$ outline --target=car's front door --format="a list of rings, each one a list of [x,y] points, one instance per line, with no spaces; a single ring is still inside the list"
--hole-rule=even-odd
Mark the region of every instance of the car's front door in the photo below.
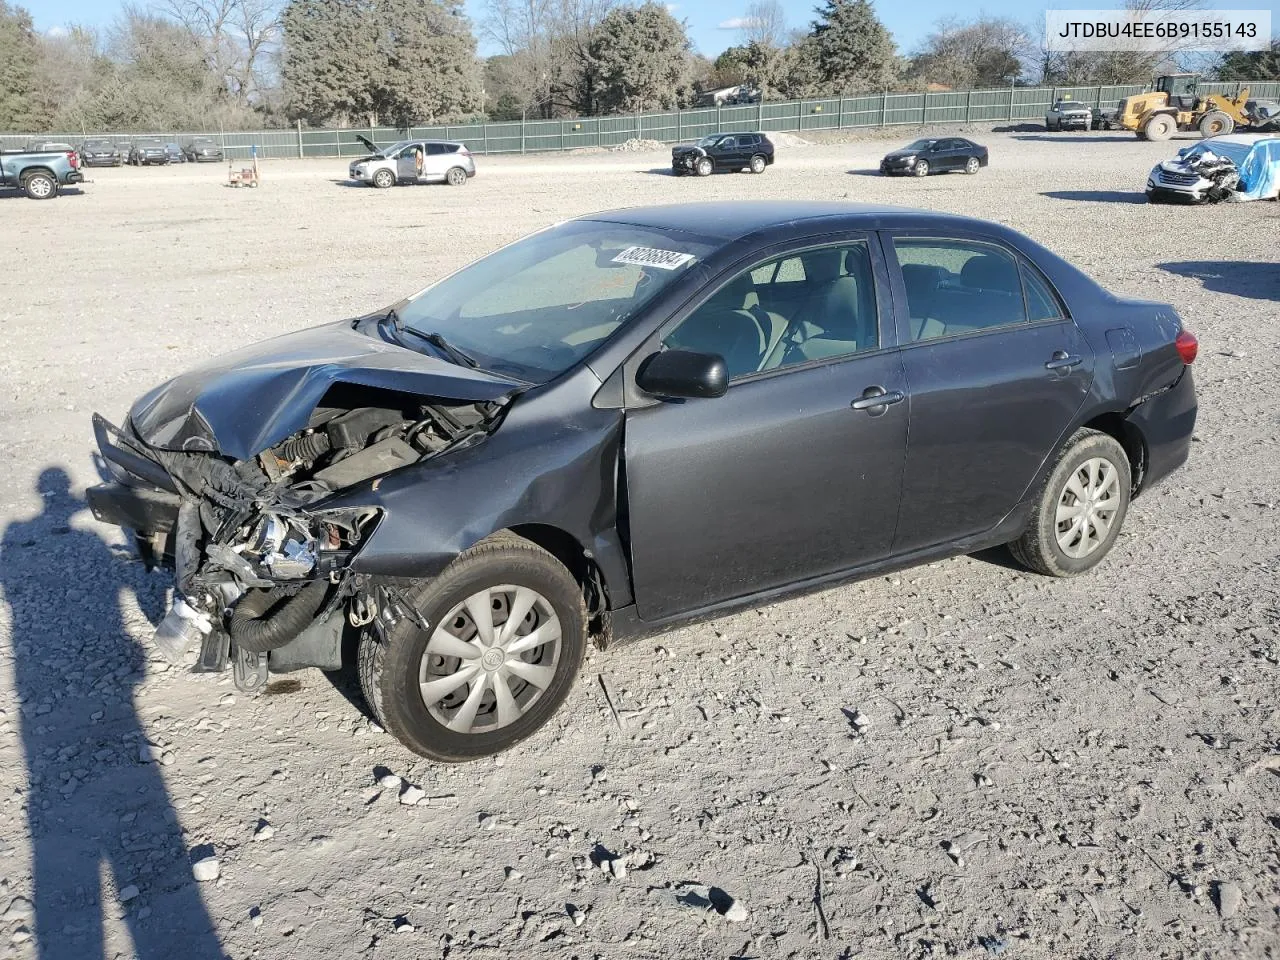
[[[398,179],[405,180],[418,180],[418,155],[422,148],[422,144],[405,146],[396,157],[396,170]]]
[[[902,504],[893,551],[899,554],[976,535],[991,529],[1025,497],[1040,468],[1070,428],[1091,387],[1095,356],[1045,277],[1019,255],[1000,244],[974,238],[895,235],[885,249],[900,265],[893,278],[898,296],[901,353],[911,397],[910,432],[903,482]]]
[[[624,471],[626,516],[639,616],[653,622],[850,568],[885,557],[892,544],[906,441],[907,418],[906,385],[893,338],[884,264],[876,240],[860,234],[768,257],[726,283],[634,357],[628,368],[662,346],[723,355],[731,377],[728,393],[715,399],[657,400],[630,390],[624,436]]]
[[[737,161],[740,150],[737,137],[725,137],[720,140],[714,150],[714,157],[717,168],[733,169]]]

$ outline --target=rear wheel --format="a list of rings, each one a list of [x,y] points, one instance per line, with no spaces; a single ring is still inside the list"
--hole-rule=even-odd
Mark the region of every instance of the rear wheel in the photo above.
[[[708,158],[705,157],[698,160],[695,166],[695,170],[698,176],[705,177],[710,176],[713,171],[713,162]]]
[[[407,589],[406,598],[428,628],[423,629],[405,617],[380,642],[370,636],[363,639],[359,660],[361,685],[379,721],[407,747],[426,758],[446,762],[467,761],[502,751],[531,735],[549,720],[566,698],[578,673],[586,649],[587,619],[581,588],[565,568],[547,552],[514,534],[498,534],[465,551],[438,577]]]
[[[1176,124],[1172,116],[1165,114],[1159,114],[1149,119],[1143,127],[1144,138],[1153,141],[1163,141],[1169,139],[1176,130]]]
[[[452,186],[461,186],[466,184],[468,180],[467,172],[461,167],[451,167],[446,174],[446,182]]]
[[[762,155],[756,155],[751,158],[749,166],[750,171],[754,174],[762,174],[766,168],[766,158]]]
[[[964,173],[971,175],[978,174],[980,167],[980,160],[976,157],[969,157],[966,161],[964,168]]]
[[[36,172],[27,176],[23,181],[23,188],[27,197],[38,200],[54,198],[58,193],[58,182],[52,175],[42,172]]]
[[[390,170],[384,169],[380,169],[373,175],[372,182],[374,187],[380,189],[386,189],[394,186],[396,179],[395,175]]]
[[[916,177],[924,177],[929,174],[930,168],[928,161],[924,160],[918,160],[915,165],[913,172]]]
[[[1205,138],[1229,134],[1233,131],[1235,124],[1233,119],[1225,112],[1219,110],[1206,113],[1201,119],[1198,126],[1201,133]]]
[[[1009,544],[1012,555],[1028,568],[1048,576],[1065,577],[1085,572],[1099,563],[1110,552],[1126,516],[1131,494],[1131,469],[1125,450],[1113,437],[1094,430],[1081,429],[1067,442],[1039,493],[1036,510],[1023,536]]]

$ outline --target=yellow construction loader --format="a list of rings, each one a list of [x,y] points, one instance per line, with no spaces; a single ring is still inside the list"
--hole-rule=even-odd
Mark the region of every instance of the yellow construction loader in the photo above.
[[[1206,137],[1228,134],[1238,126],[1249,126],[1253,121],[1249,106],[1249,89],[1243,89],[1234,99],[1221,94],[1197,95],[1200,76],[1196,74],[1176,74],[1158,77],[1153,90],[1125,98],[1121,103],[1112,124],[1135,132],[1139,139],[1158,141],[1168,140],[1176,131],[1198,130]]]

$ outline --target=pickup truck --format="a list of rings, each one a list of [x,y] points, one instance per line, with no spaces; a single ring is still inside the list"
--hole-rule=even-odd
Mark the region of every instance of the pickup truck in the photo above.
[[[84,182],[84,175],[80,168],[80,158],[77,152],[73,149],[69,151],[30,152],[26,151],[0,151],[0,186],[21,189],[31,199],[49,199],[56,196],[61,186]]]
[[[1045,121],[1046,129],[1050,131],[1057,131],[1067,129],[1075,129],[1086,130],[1091,128],[1093,116],[1093,110],[1086,104],[1066,99],[1060,99],[1046,112]]]

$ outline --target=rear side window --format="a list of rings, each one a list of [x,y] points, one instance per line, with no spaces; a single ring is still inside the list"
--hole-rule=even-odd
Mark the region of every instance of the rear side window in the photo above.
[[[426,143],[426,152],[428,156],[440,155],[446,152],[446,145],[438,143]]]
[[[1024,263],[1021,266],[1027,306],[1028,318],[1031,322],[1064,318],[1068,315],[1061,302],[1037,270]]]
[[[907,296],[910,317],[909,332],[913,341],[959,335],[1026,322],[1027,316],[1019,267],[1012,255],[997,246],[973,241],[897,238],[894,244]]]

